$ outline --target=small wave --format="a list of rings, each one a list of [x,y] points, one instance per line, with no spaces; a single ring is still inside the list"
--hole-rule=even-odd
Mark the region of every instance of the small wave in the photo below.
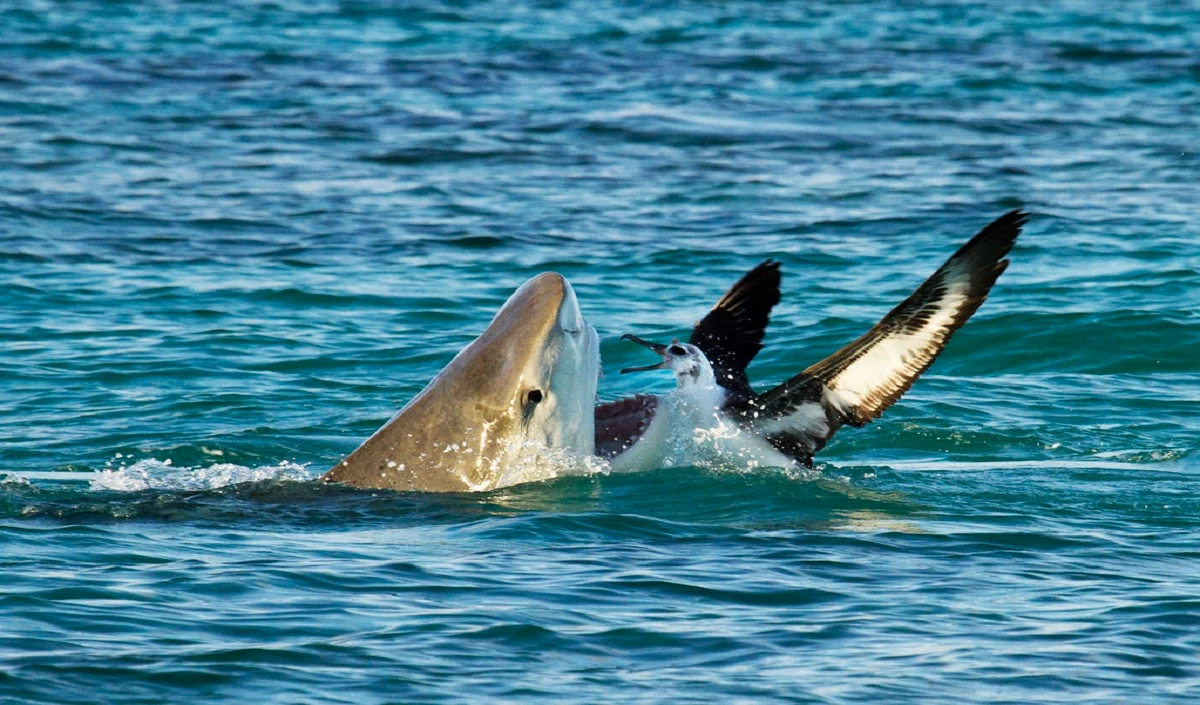
[[[0,488],[19,488],[33,487],[32,483],[28,478],[23,476],[4,473],[0,473]]]
[[[1189,455],[1188,451],[1181,449],[1130,449],[1124,450],[1103,451],[1095,453],[1095,457],[1113,461],[1117,463],[1134,466],[1159,463],[1170,463],[1184,459]]]
[[[1127,456],[1120,453],[1104,453],[1093,456],[1098,459],[1054,459],[971,461],[955,461],[942,459],[922,460],[893,460],[886,463],[887,468],[897,471],[948,472],[999,471],[1022,471],[1026,470],[1053,471],[1061,470],[1072,471],[1143,470],[1149,462],[1168,462],[1183,456],[1167,451],[1160,458],[1156,452],[1153,458],[1144,458],[1139,455]]]
[[[134,492],[150,489],[165,490],[210,490],[243,483],[277,480],[307,481],[316,478],[316,473],[310,470],[309,465],[284,461],[274,465],[250,467],[227,463],[220,463],[202,467],[175,467],[171,460],[143,459],[131,465],[99,471],[89,483],[90,489],[111,491]]]

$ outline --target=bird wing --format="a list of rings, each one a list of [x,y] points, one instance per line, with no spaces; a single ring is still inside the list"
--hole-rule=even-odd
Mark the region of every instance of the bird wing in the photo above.
[[[864,335],[770,391],[754,399],[743,414],[758,415],[752,419],[783,453],[795,448],[807,449],[807,455],[788,453],[807,463],[844,422],[858,427],[873,420],[903,395],[943,350],[952,334],[978,309],[1009,262],[1006,258],[1029,215],[1016,209],[993,221],[949,258],[944,265]]]
[[[726,292],[710,311],[693,329],[689,342],[702,350],[712,366],[718,383],[738,396],[747,397],[753,395],[746,375],[746,368],[760,350],[771,310],[780,300],[780,263],[773,260],[766,260],[745,275]]]
[[[639,440],[651,423],[657,404],[657,397],[650,395],[636,395],[614,401],[597,404],[594,414],[595,420],[595,454],[602,458],[610,460],[631,447]]]

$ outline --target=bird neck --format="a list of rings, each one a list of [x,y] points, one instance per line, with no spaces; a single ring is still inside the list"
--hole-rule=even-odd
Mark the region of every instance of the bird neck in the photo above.
[[[706,415],[722,408],[726,391],[716,383],[715,377],[709,365],[700,365],[697,371],[685,370],[677,373],[677,387],[672,393],[677,407],[688,412],[699,412]]]

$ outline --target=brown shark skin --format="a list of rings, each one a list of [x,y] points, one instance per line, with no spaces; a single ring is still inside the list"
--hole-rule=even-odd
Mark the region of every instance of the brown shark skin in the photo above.
[[[322,480],[361,487],[403,491],[466,492],[485,480],[493,462],[501,462],[503,450],[495,439],[504,439],[521,419],[521,405],[524,393],[544,382],[522,378],[529,359],[549,336],[562,334],[554,330],[566,289],[564,277],[555,273],[544,273],[527,282],[513,295],[482,334],[458,354],[401,412],[325,475]]]

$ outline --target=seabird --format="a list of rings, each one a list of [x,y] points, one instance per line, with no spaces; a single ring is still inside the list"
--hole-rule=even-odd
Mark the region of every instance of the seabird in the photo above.
[[[760,350],[771,309],[779,301],[780,264],[768,259],[741,278],[693,329],[688,342],[654,343],[629,334],[621,337],[644,346],[663,357],[660,363],[621,371],[669,369],[676,375],[677,387],[665,396],[639,395],[598,405],[595,413],[596,453],[609,460],[616,470],[648,469],[716,461],[787,467],[795,462],[811,468],[813,457],[843,425],[860,427],[881,416],[933,362],[953,335],[977,310],[1008,263],[1007,256],[1029,215],[1016,209],[995,220],[964,245],[929,278],[865,334],[781,384],[761,394],[753,391],[745,368]]]

